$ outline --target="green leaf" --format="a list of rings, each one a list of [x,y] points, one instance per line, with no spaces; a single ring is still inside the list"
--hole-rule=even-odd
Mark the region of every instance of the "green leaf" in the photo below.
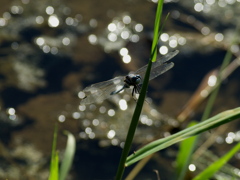
[[[60,169],[59,179],[61,180],[65,180],[67,176],[67,174],[68,174],[72,164],[76,148],[76,141],[74,135],[67,131],[64,131],[64,135],[65,133],[68,137],[65,153],[64,155]]]
[[[240,150],[240,143],[239,143],[233,147],[230,151],[218,160],[213,163],[207,168],[202,172],[196,176],[193,180],[197,180],[208,179],[212,177],[228,160],[235,154]]]
[[[177,133],[167,137],[152,142],[137,151],[133,154],[128,157],[127,159],[126,166],[128,166],[140,160],[149,155],[167,147],[171,146],[171,145],[181,141],[195,135],[200,134],[200,133],[221,125],[234,120],[238,118],[240,118],[240,107],[234,109],[226,111],[223,112],[198,124],[183,130]]]
[[[56,150],[57,136],[58,128],[56,124],[54,131],[53,141],[52,148],[51,159],[50,170],[50,174],[48,179],[51,180],[58,180],[58,167],[59,159],[58,152]]]
[[[145,99],[146,93],[147,91],[149,78],[151,70],[152,62],[156,60],[157,52],[157,46],[159,34],[159,28],[161,16],[163,5],[163,0],[159,0],[158,3],[157,11],[155,20],[154,29],[154,34],[151,52],[151,56],[145,75],[139,98],[137,102],[136,106],[130,125],[122,154],[120,160],[116,176],[116,180],[121,180],[126,166],[125,163],[130,150],[133,139],[138,123],[139,119]]]
[[[154,62],[156,61],[157,55],[157,48],[156,48],[158,43],[160,32],[159,33],[161,19],[163,6],[163,0],[159,0],[158,3],[158,5],[155,19],[154,28],[154,34],[151,50],[151,61]]]
[[[194,142],[196,138],[196,136],[193,136],[181,142],[180,145],[179,151],[177,157],[177,173],[178,179],[184,179],[185,173],[188,167],[188,162],[190,162],[186,159],[190,158],[189,155],[192,151],[191,149],[192,145]],[[191,122],[188,127],[190,127],[197,124],[197,122],[195,121],[193,122]]]

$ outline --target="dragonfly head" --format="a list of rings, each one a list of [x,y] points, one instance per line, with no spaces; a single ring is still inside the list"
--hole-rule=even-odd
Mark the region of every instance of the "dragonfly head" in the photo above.
[[[133,79],[131,79],[133,84],[139,84],[141,82],[141,78],[140,75],[136,75],[131,78]]]

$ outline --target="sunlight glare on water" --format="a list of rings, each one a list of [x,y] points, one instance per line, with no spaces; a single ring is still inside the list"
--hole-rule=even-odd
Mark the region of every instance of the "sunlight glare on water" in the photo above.
[[[60,22],[57,16],[55,15],[51,15],[48,20],[48,25],[51,27],[58,27],[60,23]]]
[[[9,116],[10,115],[14,115],[16,111],[15,110],[14,108],[9,108],[8,111]]]
[[[104,113],[106,112],[106,107],[105,106],[101,106],[99,109],[99,112],[103,114]]]
[[[99,121],[98,119],[94,119],[92,122],[92,123],[94,126],[98,126],[100,122]]]
[[[115,31],[117,27],[116,28],[116,24],[112,23],[111,22],[108,26],[108,30],[111,32]]]
[[[74,112],[73,111],[72,116],[74,119],[79,119],[81,116],[82,115],[78,112]]]
[[[120,109],[124,111],[124,109],[125,111],[128,107],[127,103],[125,99],[121,99],[119,102]]]
[[[115,137],[116,133],[114,130],[110,130],[107,134],[107,136],[110,140],[111,139]]]
[[[165,42],[169,40],[169,35],[166,33],[162,33],[160,37],[161,41]]]
[[[49,15],[52,15],[54,12],[54,8],[52,6],[48,6],[46,9],[46,13]]]
[[[193,172],[194,171],[196,170],[196,166],[194,164],[190,164],[189,166],[189,170]]]
[[[117,35],[114,33],[109,33],[108,36],[108,40],[112,42],[115,42],[117,39]]]
[[[69,38],[68,37],[64,37],[62,40],[62,44],[66,46],[68,46],[70,43],[71,42]]]
[[[113,116],[115,115],[115,110],[111,109],[108,110],[108,115],[112,117]]]
[[[44,18],[41,16],[37,16],[35,20],[37,24],[42,24],[44,22]]]
[[[88,40],[91,44],[96,45],[97,44],[97,40],[98,40],[96,35],[92,34],[88,36]]]
[[[40,46],[44,45],[45,41],[43,37],[38,37],[36,40],[36,44]]]
[[[126,55],[122,57],[123,62],[126,64],[130,63],[131,61],[131,56],[130,55]]]
[[[128,49],[124,47],[125,48],[121,48],[119,52],[121,56],[129,55],[128,54]]]
[[[159,53],[163,55],[167,54],[168,52],[168,47],[166,46],[161,46],[159,49]]]
[[[217,77],[215,75],[211,75],[208,80],[208,85],[211,87],[215,86],[217,81]]]
[[[60,115],[58,118],[59,123],[60,122],[64,122],[66,119],[67,118],[63,115]]]
[[[140,32],[143,31],[143,25],[141,24],[136,24],[135,26],[135,30],[136,32]]]
[[[215,40],[219,42],[221,42],[224,38],[223,34],[221,33],[217,33],[215,36]]]
[[[85,97],[85,93],[82,91],[81,90],[78,94],[78,96],[81,100],[82,99]]]

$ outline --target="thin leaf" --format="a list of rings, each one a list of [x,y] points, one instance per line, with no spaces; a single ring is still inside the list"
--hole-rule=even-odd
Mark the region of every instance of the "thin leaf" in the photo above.
[[[56,124],[55,126],[53,140],[52,148],[51,159],[50,170],[50,174],[48,179],[51,180],[58,180],[58,167],[59,161],[58,152],[56,151],[57,137],[58,128]]]
[[[240,143],[239,143],[233,147],[230,151],[218,160],[213,163],[207,168],[202,172],[196,176],[193,180],[197,180],[208,179],[212,177],[228,160],[235,154],[240,150]]]
[[[59,179],[61,180],[65,180],[67,176],[67,174],[68,174],[72,164],[76,148],[76,141],[74,136],[70,132],[66,131],[63,133],[66,134],[68,137],[66,148],[63,160],[62,159],[62,163],[60,169]]]
[[[163,4],[163,0],[159,0],[158,3],[158,5],[155,19],[154,28],[154,34],[153,41],[151,49],[151,61],[154,62],[156,61],[157,55],[157,47],[156,49],[158,42],[160,33],[159,30],[160,26],[160,22],[162,14]]]
[[[189,155],[190,151],[191,153],[191,148],[190,148],[192,144],[195,141],[196,135],[185,140],[180,143],[180,147],[177,158],[177,170],[178,180],[184,179],[185,173],[181,173],[183,172],[186,172],[186,170],[188,167],[188,162],[190,162],[186,159],[190,158]],[[188,127],[190,127],[197,124],[197,122],[195,121],[193,122],[191,122]]]
[[[154,31],[154,35],[153,40],[151,52],[151,59],[148,64],[148,65],[141,90],[139,98],[137,102],[136,106],[128,132],[126,139],[126,140],[122,154],[120,160],[116,176],[116,180],[121,180],[126,166],[125,163],[130,150],[133,139],[137,126],[142,109],[146,94],[147,90],[150,73],[151,69],[152,61],[156,60],[157,50],[155,47],[157,46],[159,30],[159,27],[161,15],[163,4],[163,0],[159,0],[157,10],[155,21]]]
[[[198,124],[183,130],[177,133],[167,137],[152,142],[142,148],[131,155],[127,158],[126,166],[128,166],[136,162],[149,155],[167,147],[171,146],[171,145],[183,140],[192,136],[194,136],[203,132],[231,121],[235,120],[240,117],[240,107],[234,109],[226,111],[223,112]]]

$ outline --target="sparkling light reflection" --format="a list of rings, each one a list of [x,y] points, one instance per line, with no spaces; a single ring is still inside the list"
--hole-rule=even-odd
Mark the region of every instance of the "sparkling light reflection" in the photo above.
[[[8,114],[10,115],[14,115],[16,111],[15,110],[14,108],[9,108],[7,111]]]
[[[81,90],[78,94],[78,96],[81,100],[82,99],[86,96],[84,92],[82,91]]]
[[[51,27],[58,27],[60,23],[60,22],[57,16],[55,15],[51,15],[48,19],[48,25]]]
[[[223,34],[221,33],[217,33],[215,36],[215,40],[219,42],[221,42],[224,38]]]
[[[52,15],[54,12],[54,8],[52,6],[48,6],[46,9],[46,13],[49,15]]]
[[[59,123],[60,122],[64,122],[66,119],[67,118],[63,115],[60,115],[58,118]]]
[[[111,139],[115,137],[116,133],[114,130],[110,130],[107,134],[107,136],[110,140]]]
[[[62,44],[66,46],[68,46],[69,45],[71,41],[70,42],[70,38],[66,37],[65,36],[62,40]]]
[[[167,54],[168,52],[168,47],[166,46],[161,46],[159,49],[159,53],[163,55]]]
[[[190,164],[188,168],[189,168],[189,170],[193,172],[194,171],[196,170],[196,166],[194,164]]]
[[[115,115],[115,110],[111,109],[108,110],[108,115],[112,117],[113,116]]]
[[[75,119],[79,119],[81,116],[82,115],[78,112],[73,112],[72,117]]]
[[[126,64],[130,63],[131,61],[131,56],[130,55],[126,55],[122,57],[123,62]]]
[[[166,33],[162,33],[160,37],[161,41],[165,42],[169,40],[169,35]]]
[[[121,48],[119,52],[121,56],[129,55],[128,54],[128,49],[124,47],[125,48]]]
[[[99,112],[103,114],[104,113],[106,112],[106,107],[105,106],[101,106],[99,109]]]
[[[208,85],[211,87],[215,86],[217,81],[217,77],[215,75],[211,75],[208,79]]]
[[[97,40],[98,40],[96,35],[92,34],[88,36],[88,41],[92,44],[94,45],[97,44]]]
[[[35,20],[37,24],[42,24],[44,22],[44,18],[41,16],[37,16]]]
[[[128,107],[127,103],[125,99],[121,99],[119,102],[119,106],[122,111],[123,109],[123,111],[127,109]]]
[[[99,121],[98,119],[94,119],[92,122],[92,123],[94,126],[98,126],[100,122]]]

